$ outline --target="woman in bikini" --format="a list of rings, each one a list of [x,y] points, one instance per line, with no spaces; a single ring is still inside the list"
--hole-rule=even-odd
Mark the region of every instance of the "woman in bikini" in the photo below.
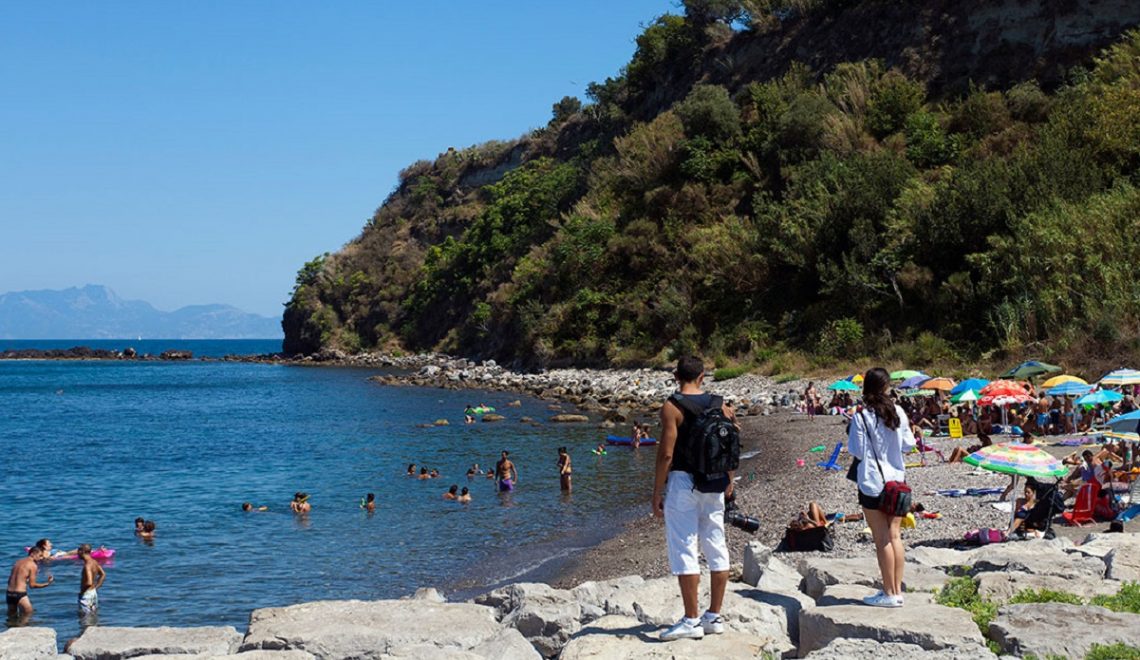
[[[568,453],[566,447],[558,447],[558,467],[559,471],[561,488],[562,492],[568,493],[572,490],[571,477],[572,473],[571,458]],[[638,433],[640,432],[640,428],[635,426]]]

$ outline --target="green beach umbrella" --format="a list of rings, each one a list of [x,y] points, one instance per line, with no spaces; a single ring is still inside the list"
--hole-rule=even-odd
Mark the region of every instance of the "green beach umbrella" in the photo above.
[[[952,396],[949,400],[953,403],[961,403],[977,401],[979,397],[976,391],[971,389],[969,389]]]
[[[860,387],[849,381],[845,380],[839,380],[829,385],[827,389],[835,391],[860,391]]]
[[[932,396],[936,394],[935,390],[907,390],[899,395],[906,398],[922,396]]]
[[[900,370],[889,373],[891,380],[905,380],[922,374],[922,372],[911,370]]]
[[[1047,373],[1053,373],[1062,371],[1061,367],[1034,360],[1030,360],[1017,365],[1001,375],[1002,379],[1021,379],[1030,378]]]

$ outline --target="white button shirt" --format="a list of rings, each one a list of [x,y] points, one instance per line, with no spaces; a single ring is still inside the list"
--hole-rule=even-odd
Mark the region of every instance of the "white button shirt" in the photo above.
[[[899,429],[891,430],[881,422],[872,410],[865,408],[854,417],[849,428],[847,449],[851,455],[862,460],[857,470],[858,486],[861,493],[870,497],[880,496],[884,487],[884,476],[886,481],[905,481],[905,454],[916,446],[916,441],[910,426],[908,417],[901,407],[895,405],[900,422]],[[873,450],[869,445],[874,442]]]

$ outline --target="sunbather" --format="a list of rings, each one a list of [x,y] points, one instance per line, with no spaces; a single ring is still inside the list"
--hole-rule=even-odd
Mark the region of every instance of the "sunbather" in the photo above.
[[[817,502],[813,501],[809,503],[807,511],[801,511],[798,516],[789,523],[789,528],[797,530],[806,530],[821,527],[825,527],[829,524],[823,511]]]

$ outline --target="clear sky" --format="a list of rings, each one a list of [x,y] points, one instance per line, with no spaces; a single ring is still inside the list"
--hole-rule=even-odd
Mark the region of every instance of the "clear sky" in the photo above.
[[[676,7],[671,0],[579,0],[575,2],[468,0],[352,1],[228,0],[99,2],[3,2],[0,12],[0,292],[104,284],[128,299],[143,299],[166,311],[189,304],[222,303],[277,317],[302,262],[351,240],[395,185],[397,172],[411,162],[483,141],[516,137],[549,121],[551,105],[566,94],[583,96],[585,84],[614,74],[631,56],[641,25]]]

